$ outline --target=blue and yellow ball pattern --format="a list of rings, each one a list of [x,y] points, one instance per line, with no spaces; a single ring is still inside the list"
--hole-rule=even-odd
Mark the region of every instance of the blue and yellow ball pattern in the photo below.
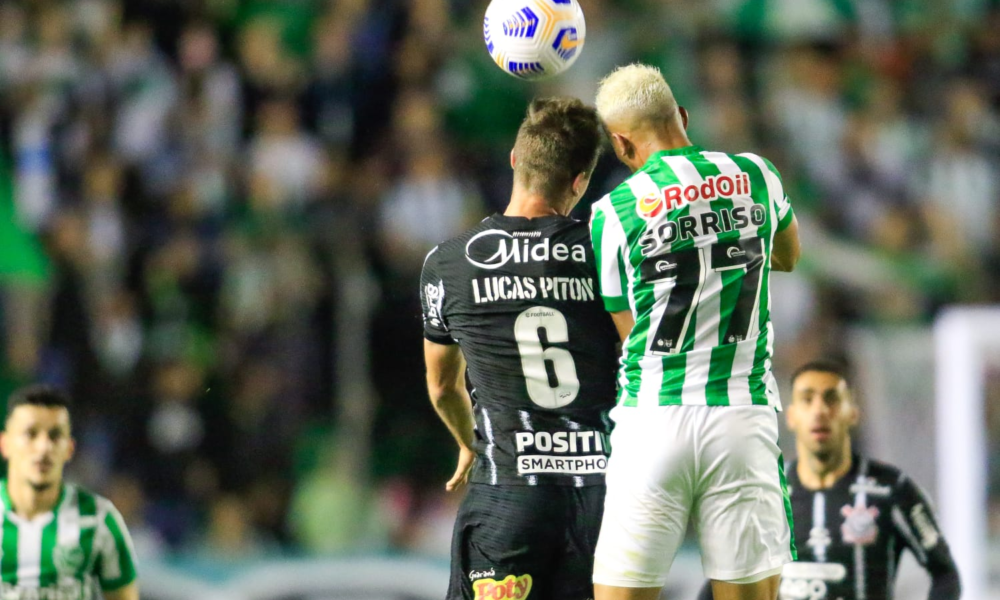
[[[583,47],[586,35],[586,28],[583,12],[577,0],[492,0],[484,16],[484,39],[487,50],[496,64],[509,74],[527,80],[541,79],[554,76],[568,69],[578,58]]]

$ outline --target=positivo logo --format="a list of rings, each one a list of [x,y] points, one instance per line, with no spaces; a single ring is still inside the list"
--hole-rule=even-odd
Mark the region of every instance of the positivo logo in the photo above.
[[[586,252],[584,246],[580,244],[569,245],[562,243],[552,244],[548,238],[535,239],[525,238],[516,238],[509,232],[496,229],[490,229],[476,234],[468,242],[465,249],[466,259],[476,267],[489,270],[497,269],[512,262],[516,264],[533,262],[562,261],[586,262]]]

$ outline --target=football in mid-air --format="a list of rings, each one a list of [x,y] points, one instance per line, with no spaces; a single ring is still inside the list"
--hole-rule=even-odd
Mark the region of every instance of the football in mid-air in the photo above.
[[[584,45],[586,30],[583,12],[577,0],[492,0],[484,16],[484,38],[487,49],[496,64],[511,75],[527,80],[547,78],[563,72],[577,60]]]

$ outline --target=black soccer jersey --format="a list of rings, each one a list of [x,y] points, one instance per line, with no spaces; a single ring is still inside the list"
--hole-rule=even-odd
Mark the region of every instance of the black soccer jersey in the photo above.
[[[947,544],[938,528],[932,508],[923,492],[912,480],[891,465],[854,455],[851,471],[830,488],[812,491],[802,485],[797,472],[797,460],[788,466],[786,475],[791,498],[798,555],[796,562],[784,565],[778,600],[891,600],[894,596],[896,571],[903,548],[908,548],[933,578],[928,600],[958,600],[960,593],[958,573]],[[699,600],[712,600],[711,588],[706,584],[699,596]]]
[[[603,483],[611,424],[606,413],[615,405],[617,356],[615,328],[601,301],[587,224],[567,217],[556,216],[531,219],[493,215],[463,234],[439,245],[426,258],[422,274],[421,291],[425,338],[439,344],[459,343],[467,362],[476,422],[476,448],[478,459],[471,476],[473,482],[493,484],[550,484],[583,486]]]
[[[896,570],[902,550],[907,547],[936,581],[930,597],[936,600],[950,600],[958,597],[957,572],[948,547],[938,528],[932,508],[922,491],[914,482],[892,466],[854,455],[852,470],[829,489],[813,491],[803,487],[798,477],[796,462],[789,466],[787,475],[791,496],[799,559],[783,569],[780,596],[781,600],[890,600],[893,596]]]

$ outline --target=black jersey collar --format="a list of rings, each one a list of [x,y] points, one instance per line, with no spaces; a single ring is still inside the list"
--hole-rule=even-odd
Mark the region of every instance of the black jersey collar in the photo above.
[[[572,218],[561,215],[552,215],[530,218],[519,216],[510,216],[499,213],[492,214],[490,219],[500,225],[504,226],[513,227],[544,226],[553,223],[557,223]]]
[[[849,484],[854,483],[857,478],[863,462],[867,460],[858,453],[852,453],[851,458],[852,462],[850,470],[846,473],[829,487],[815,490],[805,487],[800,480],[797,469],[798,464],[800,459],[797,458],[789,462],[786,473],[786,478],[789,484],[798,489],[799,488],[812,492],[818,492],[831,490],[839,486],[843,483]]]

